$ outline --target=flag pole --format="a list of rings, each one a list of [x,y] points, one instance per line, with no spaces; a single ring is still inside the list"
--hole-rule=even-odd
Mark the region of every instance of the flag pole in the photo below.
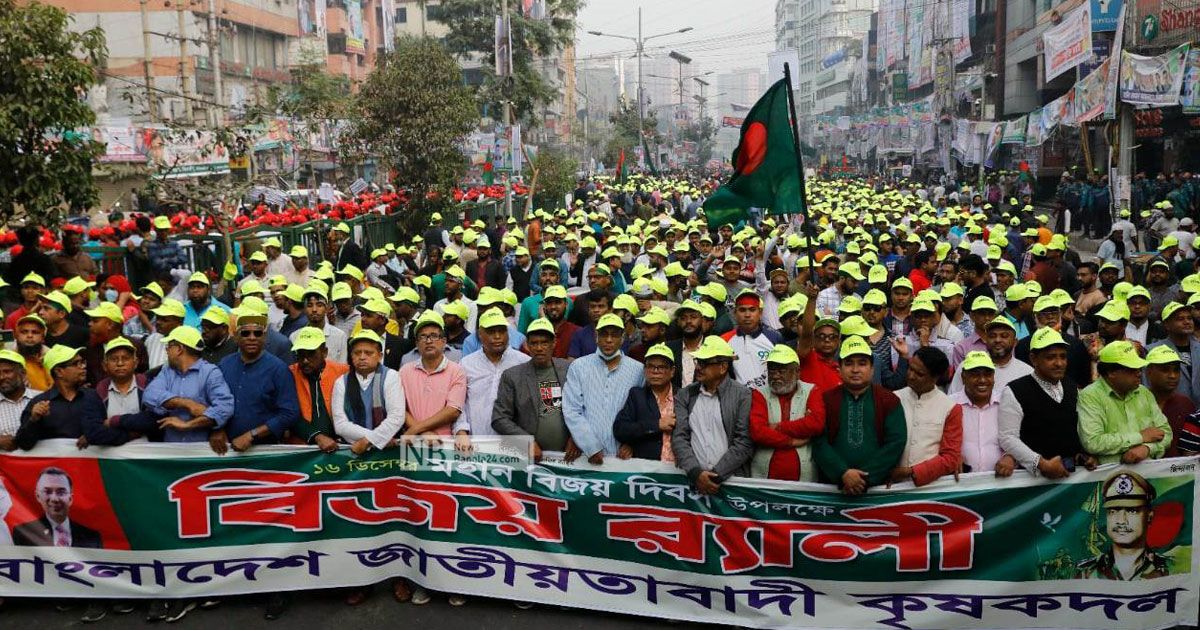
[[[801,205],[804,210],[802,225],[802,229],[805,233],[807,238],[810,277],[812,277],[812,270],[816,264],[814,252],[814,231],[809,221],[811,217],[806,199],[806,185],[799,140],[797,113],[791,80],[790,64],[785,61],[783,69],[788,105],[788,115],[791,128],[794,146],[794,154],[799,182],[799,190]]]

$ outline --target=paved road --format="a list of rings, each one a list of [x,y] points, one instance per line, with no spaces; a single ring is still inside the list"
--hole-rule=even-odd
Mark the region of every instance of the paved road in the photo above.
[[[666,623],[635,616],[542,606],[527,611],[517,610],[511,602],[473,598],[463,607],[450,607],[442,596],[425,606],[395,603],[384,588],[376,588],[372,598],[358,607],[346,607],[339,591],[302,593],[282,619],[267,623],[262,617],[263,600],[246,597],[227,600],[217,609],[192,611],[182,621],[172,624],[154,624],[159,627],[184,629],[217,628],[296,630],[339,628],[392,628],[402,625],[415,628],[455,628],[466,630],[633,630]],[[48,630],[85,627],[96,630],[144,626],[144,607],[129,615],[110,614],[104,621],[93,624],[81,624],[82,606],[72,611],[58,612],[49,600],[17,600],[9,599],[0,613],[0,629]],[[718,626],[678,623],[669,626],[683,630],[710,630]]]

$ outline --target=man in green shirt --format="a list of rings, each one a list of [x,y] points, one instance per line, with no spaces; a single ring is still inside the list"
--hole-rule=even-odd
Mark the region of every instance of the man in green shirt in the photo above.
[[[1152,392],[1142,384],[1142,369],[1147,365],[1131,342],[1122,340],[1109,343],[1099,353],[1097,368],[1101,378],[1081,391],[1078,400],[1078,432],[1084,450],[1098,458],[1101,464],[1115,463],[1134,464],[1149,458],[1162,458],[1173,436],[1168,421],[1159,408]]]
[[[899,399],[891,392],[872,382],[874,357],[871,346],[862,337],[850,336],[843,342],[839,355],[839,368],[842,384],[823,393],[827,421],[823,433],[813,440],[813,455],[822,480],[837,484],[846,495],[864,494],[869,486],[886,483],[892,469],[898,465],[907,440],[906,420]]]

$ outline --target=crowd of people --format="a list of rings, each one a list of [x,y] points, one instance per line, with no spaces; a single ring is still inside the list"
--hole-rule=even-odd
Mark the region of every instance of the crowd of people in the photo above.
[[[78,446],[197,442],[220,454],[280,443],[361,454],[394,447],[407,436],[446,440],[465,450],[474,436],[529,435],[535,460],[560,451],[567,462],[639,458],[672,463],[702,495],[716,494],[735,476],[831,484],[848,496],[899,483],[955,482],[965,472],[1066,478],[1078,469],[1200,452],[1200,278],[1191,246],[1165,237],[1145,265],[1134,264],[1124,243],[1082,256],[1019,188],[1008,199],[872,178],[808,181],[808,218],[757,214],[737,225],[708,225],[703,215],[705,181],[639,176],[624,184],[603,177],[580,181],[569,208],[534,210],[527,218],[465,221],[433,214],[428,229],[401,242],[368,244],[344,222],[331,229],[323,262],[310,266],[310,251],[274,237],[242,244],[243,263],[219,271],[190,269],[165,217],[142,217],[122,244],[147,270],[145,283],[100,273],[72,231],[53,257],[27,246],[9,265],[13,303],[3,324],[13,335],[13,349],[0,350],[0,449],[29,449],[46,439],[74,439]],[[147,619],[177,621],[203,601],[154,601]],[[429,602],[427,590],[400,578],[391,585],[397,601]],[[85,622],[133,609],[123,602],[93,602],[84,613]],[[274,593],[266,603],[267,619],[283,615],[288,597]],[[70,531],[43,542],[72,547]],[[353,589],[346,602],[362,603],[369,590]]]

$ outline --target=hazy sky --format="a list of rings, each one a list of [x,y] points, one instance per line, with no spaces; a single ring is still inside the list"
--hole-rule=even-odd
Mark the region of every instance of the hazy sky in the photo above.
[[[690,26],[695,29],[686,33],[654,39],[647,43],[647,52],[652,55],[666,55],[669,50],[676,50],[691,57],[699,70],[720,72],[742,67],[755,67],[766,70],[766,54],[774,49],[774,0],[612,0],[586,0],[586,5],[578,16],[577,55],[579,59],[620,51],[633,51],[634,45],[632,41],[589,35],[588,30],[636,36],[638,7],[643,9],[643,36],[649,36]]]

